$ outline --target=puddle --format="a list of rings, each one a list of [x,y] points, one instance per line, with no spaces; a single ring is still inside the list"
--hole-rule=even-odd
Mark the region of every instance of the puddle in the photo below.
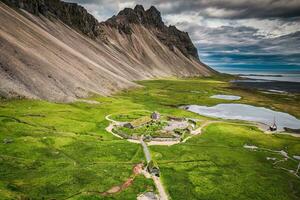
[[[240,96],[230,95],[214,95],[209,98],[212,98],[218,99],[229,100],[239,100],[242,98]]]
[[[246,143],[243,147],[247,149],[258,149],[258,147],[253,145],[246,145]]]
[[[298,156],[294,155],[293,158],[299,160],[300,160],[300,156]]]

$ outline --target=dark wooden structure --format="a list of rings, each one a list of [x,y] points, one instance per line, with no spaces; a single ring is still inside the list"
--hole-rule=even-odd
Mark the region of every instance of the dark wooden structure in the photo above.
[[[273,124],[269,127],[269,130],[273,132],[276,131],[277,131],[277,127],[275,117],[274,118]]]
[[[152,160],[148,163],[147,169],[150,174],[158,177],[160,176],[160,170],[156,162]]]

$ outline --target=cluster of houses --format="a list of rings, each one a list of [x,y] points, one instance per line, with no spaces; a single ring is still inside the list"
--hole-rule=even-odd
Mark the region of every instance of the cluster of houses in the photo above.
[[[159,137],[153,137],[149,135],[145,135],[144,139],[146,140],[159,141],[176,141],[180,140],[183,133],[184,132],[190,133],[194,130],[196,126],[196,122],[192,119],[183,118],[171,116],[167,116],[166,120],[167,124],[162,130],[160,130],[161,134],[165,136]],[[133,129],[146,125],[152,122],[156,122],[160,121],[162,117],[160,113],[155,111],[149,115],[140,118],[124,124],[122,126],[126,128]],[[125,138],[130,139],[138,139],[138,137],[136,136],[130,136],[119,132],[118,134]]]
[[[162,122],[160,121],[166,122],[166,125],[160,130],[161,134],[159,137],[154,137],[149,135],[145,135],[140,136],[136,135],[129,135],[121,131],[115,130],[117,134],[124,138],[128,139],[139,140],[164,141],[180,141],[186,132],[191,133],[196,127],[196,122],[192,119],[182,118],[171,116],[164,117],[163,121],[160,113],[156,111],[147,116],[141,117],[130,122],[122,124],[123,127],[131,129],[135,129],[149,124],[153,122]],[[147,171],[151,174],[158,177],[160,176],[160,172],[159,168],[157,164],[154,160],[149,160],[151,161],[147,161]]]

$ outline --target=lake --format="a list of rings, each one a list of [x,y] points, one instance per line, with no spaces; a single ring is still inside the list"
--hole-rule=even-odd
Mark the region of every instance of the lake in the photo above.
[[[258,107],[250,105],[244,104],[217,104],[219,105],[208,107],[209,106],[190,105],[185,107],[185,109],[198,114],[205,116],[225,119],[240,120],[256,122],[262,123],[268,125],[272,125],[275,117],[277,126],[279,131],[283,131],[285,127],[293,129],[300,129],[300,120],[293,116],[287,113],[281,112],[276,111],[262,107]]]

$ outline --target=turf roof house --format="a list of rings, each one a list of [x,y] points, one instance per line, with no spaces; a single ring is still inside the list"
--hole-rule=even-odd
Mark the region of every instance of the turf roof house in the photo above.
[[[157,111],[153,112],[150,116],[151,117],[147,116],[143,117],[135,120],[131,122],[124,124],[123,126],[127,128],[133,129],[146,124],[153,120],[158,120],[160,119],[160,115]]]

